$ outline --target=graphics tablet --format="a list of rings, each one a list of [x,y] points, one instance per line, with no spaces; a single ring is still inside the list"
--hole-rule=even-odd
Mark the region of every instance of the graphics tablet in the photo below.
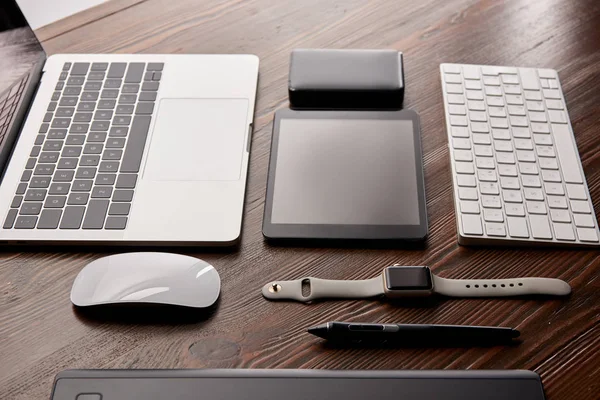
[[[295,111],[285,109],[275,113],[263,229],[264,236],[269,239],[345,239],[372,240],[422,240],[428,235],[419,120],[417,113],[411,110],[393,111]]]
[[[354,400],[374,399],[383,400],[545,400],[540,377],[533,372],[527,371],[335,371],[309,370],[81,370],[61,372],[56,378],[51,400],[163,400],[167,399],[188,400],[280,400],[329,400],[333,399]]]

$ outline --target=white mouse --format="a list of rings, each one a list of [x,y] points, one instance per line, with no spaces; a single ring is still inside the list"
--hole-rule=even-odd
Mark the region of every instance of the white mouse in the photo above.
[[[202,260],[193,257],[176,254],[152,252],[138,252],[113,255],[97,259],[83,268],[74,281],[71,293],[71,302],[78,307],[124,304],[159,304],[198,308],[210,307],[218,299],[220,291],[220,276],[213,266]]]

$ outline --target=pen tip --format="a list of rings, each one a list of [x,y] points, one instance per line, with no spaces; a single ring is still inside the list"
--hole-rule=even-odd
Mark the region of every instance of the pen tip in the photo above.
[[[323,337],[323,336],[327,331],[327,325],[325,324],[321,324],[323,325],[320,325],[308,328],[307,332],[316,336]]]

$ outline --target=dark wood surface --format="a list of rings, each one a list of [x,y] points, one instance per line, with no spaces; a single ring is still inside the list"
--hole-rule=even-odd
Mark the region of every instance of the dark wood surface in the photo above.
[[[549,400],[600,399],[600,251],[594,250],[464,248],[457,245],[446,135],[438,67],[443,62],[546,67],[558,69],[596,211],[600,209],[600,4],[597,0],[497,1],[485,0],[353,0],[341,1],[319,0],[177,0],[113,0],[95,9],[44,29],[44,46],[49,54],[64,52],[95,53],[255,53],[261,58],[260,79],[241,247],[234,252],[186,251],[215,265],[224,281],[218,311],[204,322],[186,324],[105,322],[76,315],[69,301],[69,290],[77,273],[90,261],[105,254],[87,250],[0,252],[0,399],[47,399],[55,373],[68,368],[239,368],[420,369],[531,369],[541,374]],[[383,250],[356,248],[301,248],[270,247],[262,240],[261,229],[273,112],[287,104],[286,85],[290,50],[297,48],[392,48],[404,51],[407,86],[405,105],[421,114],[430,233],[426,249]],[[309,275],[327,278],[355,279],[372,277],[392,263],[430,265],[437,274],[450,278],[539,276],[566,279],[575,292],[568,299],[441,300],[434,304],[392,304],[381,301],[345,301],[308,304],[266,302],[260,294],[261,285],[273,279],[292,279]],[[330,320],[380,322],[481,324],[517,327],[522,332],[523,344],[510,348],[354,350],[330,349],[305,332],[306,327]]]

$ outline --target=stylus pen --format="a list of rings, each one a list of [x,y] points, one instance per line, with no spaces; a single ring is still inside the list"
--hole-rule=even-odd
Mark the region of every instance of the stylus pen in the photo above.
[[[476,326],[444,325],[394,324],[371,324],[336,322],[329,322],[318,326],[309,328],[308,332],[329,341],[356,344],[363,344],[396,345],[400,344],[408,346],[422,344],[430,346],[443,345],[456,343],[461,345],[496,344],[509,343],[520,335],[519,331],[511,328]]]

